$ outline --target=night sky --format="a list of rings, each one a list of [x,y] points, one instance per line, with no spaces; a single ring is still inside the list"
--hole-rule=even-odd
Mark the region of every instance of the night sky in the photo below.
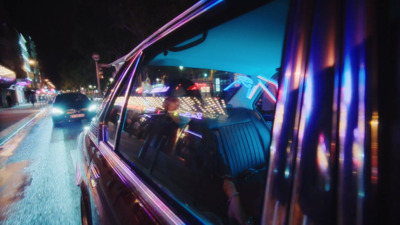
[[[120,0],[62,0],[52,1],[38,0],[34,1],[28,0],[0,0],[1,13],[3,18],[26,37],[30,36],[35,43],[41,72],[46,78],[50,78],[58,89],[70,77],[87,77],[88,82],[93,82],[95,78],[95,66],[91,57],[94,52],[100,53],[100,63],[109,63],[126,54],[146,37],[194,3],[195,1],[172,0],[166,1],[158,1],[154,0],[146,1]]]

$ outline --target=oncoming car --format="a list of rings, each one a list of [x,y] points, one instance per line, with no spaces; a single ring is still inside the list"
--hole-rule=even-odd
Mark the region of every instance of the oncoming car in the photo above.
[[[78,121],[84,119],[91,119],[95,114],[97,109],[97,105],[91,102],[86,95],[79,93],[65,93],[56,96],[53,102],[53,105],[51,110],[51,114],[54,126],[58,126],[64,123],[72,121]]]
[[[90,125],[78,137],[79,154],[76,171],[77,183],[82,193],[81,208],[83,224],[307,224],[387,224],[397,224],[400,199],[398,176],[400,129],[397,105],[399,101],[399,69],[393,61],[399,54],[389,40],[397,40],[397,48],[400,38],[385,30],[397,21],[384,11],[382,2],[365,0],[288,0],[210,1],[200,1],[161,28],[126,55],[112,63],[118,70],[114,81]],[[379,27],[375,20],[386,25]]]

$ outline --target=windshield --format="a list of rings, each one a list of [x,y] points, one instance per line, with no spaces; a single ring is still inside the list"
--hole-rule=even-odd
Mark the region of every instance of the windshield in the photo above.
[[[75,105],[81,105],[85,104],[89,102],[89,100],[85,95],[77,93],[75,93],[70,94],[64,94],[57,96],[54,103],[56,104]]]

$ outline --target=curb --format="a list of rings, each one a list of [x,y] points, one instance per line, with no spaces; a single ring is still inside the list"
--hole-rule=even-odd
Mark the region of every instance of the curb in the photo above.
[[[0,146],[2,146],[10,140],[24,128],[27,126],[35,119],[47,110],[47,108],[41,108],[39,112],[28,115],[27,117],[7,128],[1,132],[0,133]]]

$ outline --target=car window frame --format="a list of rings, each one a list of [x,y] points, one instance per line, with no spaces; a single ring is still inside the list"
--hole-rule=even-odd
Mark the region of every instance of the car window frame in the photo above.
[[[123,66],[118,70],[114,84],[108,90],[106,95],[102,102],[103,106],[101,112],[98,113],[98,120],[104,122],[106,116],[110,106],[115,94],[123,87],[121,87],[121,83],[125,80],[122,79],[126,76],[126,74],[129,70],[131,61],[134,60],[134,56],[130,59],[126,60]]]
[[[127,96],[129,95],[133,80],[134,76],[141,58],[142,52],[137,53],[139,54],[134,55],[131,59],[126,62],[128,65],[121,73],[114,87],[116,89],[112,93],[109,99],[108,104],[103,111],[100,117],[100,121],[102,121],[102,134],[101,142],[104,142],[108,146],[115,151],[118,147],[120,134],[121,124],[122,123],[121,119],[125,120],[125,110],[127,103]],[[107,116],[114,104],[121,91],[124,89],[125,84],[127,84],[125,92],[123,101],[123,105],[120,110],[120,120],[116,126],[116,130],[114,143],[110,143],[109,140],[106,140],[105,133],[109,131],[107,131],[107,125],[108,120]]]
[[[124,162],[136,176],[140,178],[152,191],[158,197],[165,200],[173,211],[181,216],[187,221],[195,222],[195,224],[204,224],[205,222],[209,222],[209,220],[201,215],[192,211],[193,210],[185,206],[180,202],[175,200],[171,195],[160,187],[154,177],[149,176],[143,173],[143,171],[137,168],[133,162],[122,155],[119,144],[120,143],[122,130],[126,117],[128,100],[132,91],[135,80],[140,73],[154,58],[157,54],[151,49],[147,48],[142,51],[138,54],[138,59],[136,62],[136,66],[135,71],[132,72],[130,76],[129,90],[127,90],[125,97],[124,106],[122,107],[123,113],[120,117],[124,119],[119,123],[117,131],[118,133],[116,139],[118,142],[113,149],[118,156],[120,160]],[[158,54],[163,52],[161,50]]]

